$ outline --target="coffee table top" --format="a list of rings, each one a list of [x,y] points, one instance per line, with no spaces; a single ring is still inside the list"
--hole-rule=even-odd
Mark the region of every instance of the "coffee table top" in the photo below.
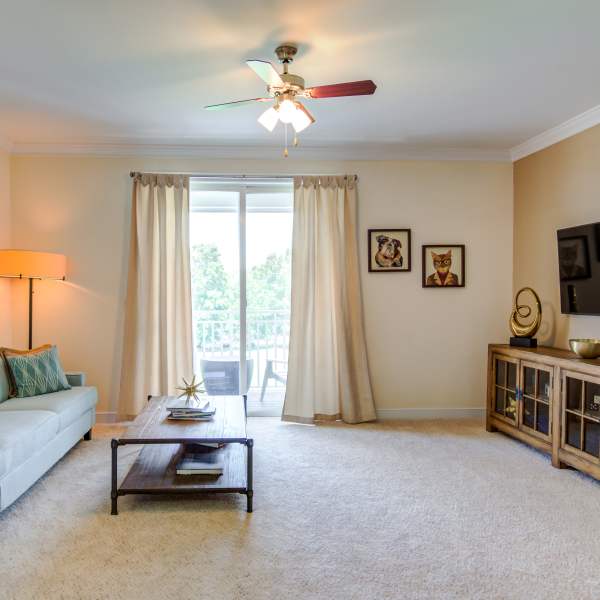
[[[129,443],[174,443],[197,442],[235,442],[242,443],[246,441],[246,418],[244,404],[243,396],[207,396],[211,403],[217,409],[211,421],[176,421],[167,419],[168,413],[165,407],[175,398],[167,396],[157,396],[151,398],[145,408],[136,418],[119,441]]]

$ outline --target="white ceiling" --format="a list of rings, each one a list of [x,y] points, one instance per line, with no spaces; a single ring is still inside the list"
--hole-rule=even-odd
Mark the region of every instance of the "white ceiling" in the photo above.
[[[372,78],[378,86],[375,96],[307,101],[318,122],[303,134],[304,144],[390,144],[426,148],[507,149],[600,103],[600,2],[593,0],[307,0],[300,1],[158,0],[0,0],[0,132],[18,145],[34,142],[137,142],[141,143],[274,145],[282,133],[269,134],[255,120],[265,106],[260,105],[213,113],[201,110],[204,104],[254,97],[264,93],[263,83],[242,62],[249,57],[276,61],[272,51],[282,40],[299,42],[300,53],[290,70],[304,76],[308,86]]]

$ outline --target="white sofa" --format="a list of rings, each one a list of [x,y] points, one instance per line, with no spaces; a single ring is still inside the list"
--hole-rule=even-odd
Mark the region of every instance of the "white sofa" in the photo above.
[[[75,445],[82,438],[91,439],[91,429],[95,422],[97,395],[96,388],[83,386],[84,376],[80,373],[68,373],[67,377],[73,389],[33,397],[8,399],[8,382],[5,369],[4,361],[0,361],[0,512],[9,506]]]

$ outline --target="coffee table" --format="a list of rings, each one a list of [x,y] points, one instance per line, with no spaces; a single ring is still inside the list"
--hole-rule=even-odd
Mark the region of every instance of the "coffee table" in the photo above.
[[[149,398],[148,403],[121,438],[111,440],[112,458],[111,515],[118,515],[118,497],[130,494],[187,494],[210,493],[239,493],[247,496],[247,512],[253,512],[253,439],[246,437],[246,407],[245,398],[241,396],[210,396],[210,401],[216,409],[214,417],[208,421],[178,421],[168,420],[166,406],[174,397],[158,396]],[[217,478],[200,475],[176,475],[176,467],[182,443],[225,443],[227,445],[217,451],[223,453],[224,473]],[[131,444],[144,446],[120,485],[117,479],[118,447]]]

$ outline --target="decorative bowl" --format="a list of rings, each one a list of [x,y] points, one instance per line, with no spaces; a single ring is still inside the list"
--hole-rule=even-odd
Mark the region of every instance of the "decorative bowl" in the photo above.
[[[572,351],[582,358],[587,359],[592,359],[600,357],[600,339],[570,339],[569,344]]]

